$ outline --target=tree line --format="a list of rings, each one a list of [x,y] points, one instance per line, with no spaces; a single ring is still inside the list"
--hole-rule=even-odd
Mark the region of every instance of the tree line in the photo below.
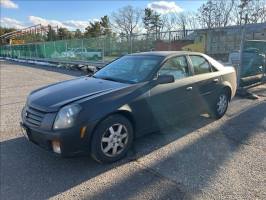
[[[60,27],[55,31],[50,25],[46,36],[41,36],[33,38],[36,40],[48,41],[69,39],[76,38],[87,38],[96,37],[104,35],[111,36],[115,36],[119,35],[129,39],[132,35],[144,33],[156,35],[163,31],[183,30],[184,32],[187,30],[203,28],[209,29],[214,28],[225,27],[231,25],[241,25],[244,23],[257,23],[266,22],[266,7],[265,0],[209,0],[202,4],[196,12],[185,11],[178,13],[160,14],[149,8],[142,9],[129,6],[123,7],[114,12],[109,16],[105,15],[98,21],[91,22],[84,32],[79,29],[70,32],[67,28]],[[13,30],[15,29],[6,29],[0,27],[0,35]]]

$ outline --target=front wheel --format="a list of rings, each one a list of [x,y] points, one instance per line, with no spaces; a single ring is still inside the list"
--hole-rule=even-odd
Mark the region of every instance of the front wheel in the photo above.
[[[133,141],[133,129],[131,124],[128,119],[121,115],[113,115],[108,117],[99,124],[93,134],[91,145],[91,154],[95,161],[102,163],[114,162],[124,157],[125,156]]]
[[[223,90],[217,97],[214,103],[214,104],[211,109],[211,113],[212,117],[216,119],[221,119],[219,118],[223,117],[227,110],[230,96],[229,97],[229,92],[228,94],[227,90]]]

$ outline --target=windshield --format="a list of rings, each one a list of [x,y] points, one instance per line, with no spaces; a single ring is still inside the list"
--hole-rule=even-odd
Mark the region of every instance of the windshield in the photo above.
[[[136,83],[144,81],[153,71],[156,67],[163,59],[163,57],[157,56],[124,56],[109,64],[107,66],[95,73],[93,77],[98,78],[109,80],[117,81],[119,82]]]

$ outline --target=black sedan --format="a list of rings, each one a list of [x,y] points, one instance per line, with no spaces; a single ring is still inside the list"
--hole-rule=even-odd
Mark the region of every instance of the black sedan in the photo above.
[[[31,92],[23,109],[21,126],[24,134],[30,141],[48,150],[52,151],[65,157],[82,153],[89,153],[96,160],[100,162],[113,162],[125,156],[135,138],[149,132],[158,131],[167,126],[173,126],[180,120],[196,114],[207,112],[217,120],[225,114],[229,102],[235,94],[236,88],[236,76],[233,68],[225,67],[215,60],[204,54],[188,52],[147,52],[133,54],[124,56],[112,62],[97,72],[91,77],[86,76],[44,87]]]

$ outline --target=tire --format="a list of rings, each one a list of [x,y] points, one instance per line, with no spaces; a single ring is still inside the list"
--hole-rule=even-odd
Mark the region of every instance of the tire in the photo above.
[[[215,101],[214,105],[211,106],[211,116],[215,119],[219,119],[223,117],[227,110],[230,98],[230,96],[229,92],[225,89],[223,89],[215,99]]]
[[[93,133],[91,144],[91,155],[93,159],[100,163],[109,163],[117,161],[124,157],[127,153],[132,144],[133,140],[133,130],[131,122],[123,116],[118,114],[109,116],[105,119],[98,125]]]

